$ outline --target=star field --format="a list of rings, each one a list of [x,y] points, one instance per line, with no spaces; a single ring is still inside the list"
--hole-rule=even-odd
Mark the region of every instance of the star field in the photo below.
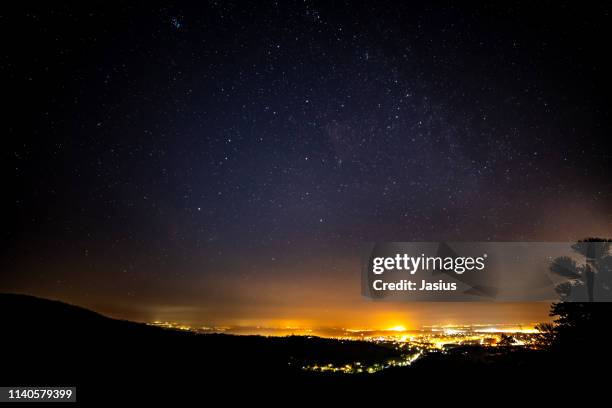
[[[611,71],[606,56],[610,9],[558,5],[459,6],[439,2],[431,5],[394,4],[389,2],[206,2],[198,5],[169,6],[160,4],[31,7],[8,11],[2,17],[5,37],[13,39],[5,50],[0,66],[10,102],[4,132],[10,185],[4,199],[12,207],[4,234],[3,288],[60,296],[138,313],[164,304],[201,304],[206,319],[270,315],[309,304],[340,310],[359,297],[355,281],[336,299],[326,291],[329,283],[341,283],[356,277],[361,243],[372,240],[579,240],[582,236],[612,233],[608,100]],[[262,286],[253,293],[246,284]]]

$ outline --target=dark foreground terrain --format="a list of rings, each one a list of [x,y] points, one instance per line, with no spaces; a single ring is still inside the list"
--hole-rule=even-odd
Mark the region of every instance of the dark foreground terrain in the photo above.
[[[481,392],[492,387],[503,390],[520,387],[522,393],[528,388],[556,382],[560,371],[570,373],[575,370],[577,379],[584,378],[581,370],[590,370],[603,361],[591,359],[592,352],[585,352],[586,360],[571,355],[584,352],[562,353],[516,349],[493,353],[479,347],[466,347],[455,350],[450,354],[433,354],[419,360],[413,366],[391,368],[375,374],[327,374],[307,372],[301,369],[305,362],[381,361],[399,355],[395,349],[367,342],[343,341],[299,336],[283,337],[239,336],[216,334],[198,334],[154,327],[143,324],[112,319],[82,308],[59,302],[22,295],[2,294],[0,298],[0,312],[3,353],[0,385],[13,386],[38,385],[76,385],[79,401],[115,400],[119,398],[142,399],[181,398],[185,396],[201,398],[218,397],[221,392],[225,399],[259,398],[266,399],[279,394],[301,395],[307,401],[329,392],[339,395],[366,393],[372,395],[428,393],[441,397],[447,392]]]

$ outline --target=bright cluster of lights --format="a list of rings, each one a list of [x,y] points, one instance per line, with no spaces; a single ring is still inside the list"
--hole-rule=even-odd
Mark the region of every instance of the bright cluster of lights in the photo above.
[[[499,344],[504,335],[510,335],[512,339],[512,345],[518,346],[523,345],[531,346],[536,344],[536,339],[537,330],[532,328],[513,327],[469,326],[459,326],[433,327],[423,330],[407,330],[401,326],[397,326],[381,331],[361,331],[345,329],[346,335],[334,338],[345,340],[358,340],[382,343],[390,342],[407,344],[424,349],[442,349],[455,346],[464,345],[495,346]]]
[[[397,359],[392,359],[382,363],[375,363],[367,366],[359,362],[337,366],[333,364],[324,364],[320,365],[316,364],[303,366],[302,369],[306,371],[325,372],[348,374],[360,374],[364,373],[371,374],[393,367],[404,367],[410,365],[424,354],[420,350],[412,354],[407,354]]]
[[[194,331],[194,329],[190,326],[182,324],[172,322],[160,321],[155,321],[151,323],[148,324],[150,325],[164,328],[180,330],[185,331]]]

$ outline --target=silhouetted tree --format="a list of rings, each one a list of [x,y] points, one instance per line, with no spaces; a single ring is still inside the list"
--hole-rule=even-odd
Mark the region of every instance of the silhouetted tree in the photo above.
[[[565,256],[556,258],[552,263],[550,267],[551,272],[566,279],[565,281],[555,286],[562,302],[567,302],[612,300],[612,256],[610,256],[610,249],[612,245],[612,240],[597,238],[589,238],[572,245],[572,249],[584,258],[584,262],[579,262],[574,258]]]
[[[612,259],[610,252],[612,239],[589,238],[572,245],[572,249],[584,258],[583,263],[571,257],[559,257],[552,262],[550,270],[557,275],[566,278],[565,282],[557,285],[556,289],[562,301],[551,306],[550,316],[555,317],[554,324],[547,323],[538,325],[540,343],[561,354],[564,365],[571,367],[591,365],[595,362],[602,363],[609,358],[606,350],[600,347],[601,341],[606,341],[609,322],[612,315]]]
[[[600,342],[606,341],[609,322],[612,315],[612,303],[608,302],[572,302],[570,303],[556,303],[552,305],[550,315],[556,317],[555,322],[555,339],[553,346],[557,348],[568,349],[579,355],[592,353],[598,351]]]
[[[505,334],[501,334],[501,337],[499,342],[498,343],[499,346],[511,346],[515,343],[515,339],[510,335]]]
[[[552,346],[556,339],[556,325],[552,323],[540,323],[535,326],[535,329],[539,331],[536,336],[538,344],[543,347],[548,348]]]

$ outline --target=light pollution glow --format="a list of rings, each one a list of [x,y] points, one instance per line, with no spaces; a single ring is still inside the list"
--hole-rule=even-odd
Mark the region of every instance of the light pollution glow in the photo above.
[[[266,274],[258,272],[258,278],[250,281],[229,274],[222,279],[203,279],[187,287],[168,287],[162,295],[156,290],[148,290],[144,282],[141,290],[131,297],[87,293],[79,289],[83,285],[76,281],[73,288],[49,286],[28,291],[34,295],[63,301],[95,310],[107,316],[143,322],[170,321],[194,327],[217,327],[250,328],[248,332],[253,332],[253,328],[315,330],[345,328],[353,330],[420,329],[424,326],[473,325],[485,323],[492,326],[509,324],[527,326],[551,320],[549,315],[550,303],[510,303],[476,302],[471,303],[387,302],[371,301],[360,296],[360,283],[356,266],[337,269],[332,273],[314,272],[306,273],[306,270],[320,271],[325,270],[320,264],[311,262],[300,267],[305,272],[286,277],[276,270],[271,270]],[[102,292],[107,292],[102,284],[96,288]]]

